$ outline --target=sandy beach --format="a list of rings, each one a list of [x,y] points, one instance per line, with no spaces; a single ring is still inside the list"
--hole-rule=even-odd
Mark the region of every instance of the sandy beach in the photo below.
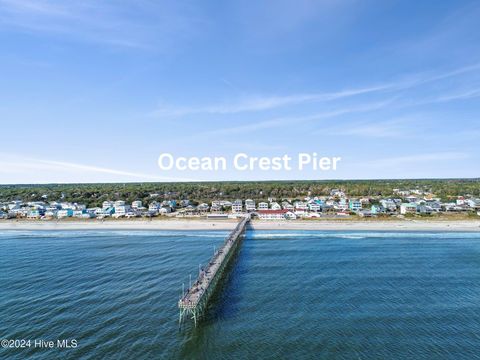
[[[334,230],[346,231],[350,230],[361,231],[480,231],[480,220],[383,220],[317,220],[269,221],[253,220],[250,225],[251,229],[260,230]],[[118,220],[100,221],[96,220],[80,221],[44,221],[10,220],[0,221],[0,231],[13,230],[229,230],[234,228],[237,222],[233,220],[180,219],[154,219],[152,220]]]

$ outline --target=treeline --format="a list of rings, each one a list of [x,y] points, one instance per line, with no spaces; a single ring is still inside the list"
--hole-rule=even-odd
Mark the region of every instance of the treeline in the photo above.
[[[106,200],[124,200],[128,202],[136,200],[141,200],[148,203],[154,200],[180,199],[187,199],[197,202],[208,202],[215,199],[227,199],[231,200],[251,198],[255,200],[262,200],[272,197],[279,199],[288,198],[301,198],[309,195],[316,196],[322,196],[329,195],[332,189],[339,189],[345,191],[348,196],[353,197],[367,196],[372,197],[388,197],[393,196],[393,189],[397,188],[402,190],[413,189],[418,189],[431,192],[440,197],[445,201],[460,195],[469,195],[480,198],[480,179],[426,179],[424,180],[366,180],[322,181],[272,181],[250,182],[210,182],[188,183],[139,183],[79,184],[14,185],[0,185],[0,202],[15,200],[30,201],[67,201],[87,204],[88,207],[99,206]],[[153,198],[151,194],[159,194]]]

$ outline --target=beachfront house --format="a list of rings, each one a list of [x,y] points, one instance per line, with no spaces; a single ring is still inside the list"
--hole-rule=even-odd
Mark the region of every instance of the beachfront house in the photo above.
[[[295,210],[295,207],[290,203],[286,201],[285,201],[283,202],[282,203],[282,208],[286,210],[293,211]]]
[[[63,210],[58,210],[57,214],[57,218],[59,219],[63,218],[72,217],[73,215],[73,210],[71,209],[61,209]]]
[[[381,205],[386,211],[392,212],[396,212],[397,208],[397,205],[395,201],[391,199],[383,199],[379,201]]]
[[[131,207],[136,210],[144,208],[143,207],[142,201],[138,200],[134,201],[133,200]]]
[[[263,220],[279,220],[294,219],[296,218],[295,214],[288,210],[283,209],[277,210],[273,210],[269,209],[271,210],[258,210],[257,213],[258,217]]]
[[[166,207],[161,207],[158,211],[158,212],[160,215],[164,215],[168,214],[172,212],[172,208],[168,206],[164,206]]]
[[[220,204],[219,202],[212,202],[212,206],[210,208],[210,212],[213,213],[221,213],[223,212],[223,208]]]
[[[197,205],[197,210],[200,214],[204,214],[208,212],[210,208],[208,204],[204,203]]]
[[[407,214],[415,214],[417,211],[417,205],[414,203],[402,203],[400,206],[400,214],[404,215]]]
[[[149,204],[148,211],[149,212],[153,214],[158,214],[159,211],[161,207],[159,203],[155,201]]]
[[[8,205],[7,204],[8,210],[17,210],[21,208],[22,204],[22,202],[20,201],[11,201]]]
[[[251,199],[247,199],[246,201],[245,199],[245,209],[247,212],[251,212],[256,210],[256,206],[255,201]]]
[[[258,205],[258,210],[267,210],[269,207],[268,203],[266,202],[260,202]]]
[[[232,209],[232,213],[242,213],[243,211],[243,205],[242,200],[238,199],[233,202],[231,207]]]
[[[105,209],[113,208],[115,204],[113,203],[115,202],[109,201],[104,201],[102,204],[102,209],[107,210]]]
[[[124,217],[129,211],[130,213],[131,208],[128,204],[127,206],[124,201],[116,201],[115,204],[113,217],[117,218],[122,217]]]
[[[42,216],[42,214],[40,210],[36,209],[37,210],[30,210],[27,214],[27,218],[30,219],[40,219]]]
[[[279,204],[277,203],[279,202],[271,202],[270,207],[273,210],[278,210],[282,209],[281,205]]]
[[[350,200],[349,203],[349,208],[350,210],[355,212],[360,210],[362,209],[362,205],[361,201],[357,200]]]

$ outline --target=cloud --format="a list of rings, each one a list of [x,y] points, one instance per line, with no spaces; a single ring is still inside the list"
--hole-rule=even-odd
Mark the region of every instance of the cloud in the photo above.
[[[249,132],[266,129],[283,127],[284,126],[298,125],[307,122],[335,117],[351,113],[367,112],[379,109],[384,107],[391,103],[394,99],[390,99],[386,101],[354,107],[346,107],[335,110],[299,117],[281,117],[233,127],[213,130],[198,134],[195,136],[226,136],[241,133]]]
[[[11,154],[0,154],[0,174],[8,175],[11,177],[21,176],[22,182],[37,183],[44,182],[59,182],[59,180],[68,179],[68,182],[96,182],[95,178],[99,175],[114,175],[108,177],[108,181],[126,181],[123,179],[150,181],[195,181],[193,179],[159,176],[137,172],[126,171],[104,167],[68,162],[24,157]],[[1,182],[5,183],[3,178]],[[27,182],[26,179],[32,179]]]
[[[165,3],[159,4],[152,2],[124,2],[120,4],[106,1],[95,1],[91,0],[72,2],[61,2],[50,0],[0,0],[0,26],[5,29],[30,33],[36,36],[40,34],[60,35],[66,39],[94,43],[106,44],[119,47],[152,49],[156,48],[169,47],[174,44],[178,46],[179,41],[182,37],[194,35],[198,30],[193,31],[198,18],[175,3],[169,4]]]
[[[349,89],[337,92],[325,93],[321,93],[299,94],[283,96],[258,96],[243,100],[237,103],[211,105],[200,107],[175,107],[163,106],[151,113],[151,116],[158,117],[175,117],[201,113],[208,114],[218,114],[220,115],[269,110],[281,107],[296,105],[309,102],[326,102],[364,94],[386,90],[392,87],[391,85],[379,85],[370,87],[354,89]]]
[[[197,114],[224,115],[248,112],[254,112],[265,111],[284,107],[293,106],[309,103],[329,102],[363,95],[372,94],[392,93],[406,90],[434,82],[458,76],[475,71],[480,69],[480,63],[475,63],[470,65],[458,68],[448,71],[434,74],[430,73],[418,73],[411,75],[407,75],[398,80],[387,83],[368,86],[357,88],[345,89],[340,91],[313,93],[304,93],[280,96],[264,95],[251,96],[236,102],[206,105],[207,106],[178,106],[162,105],[157,109],[149,114],[149,116],[161,118],[170,117],[180,117],[188,115]],[[437,102],[444,101],[448,101],[462,98],[478,96],[478,92],[476,89],[474,94],[461,94],[456,97],[450,97],[440,98],[436,100]]]

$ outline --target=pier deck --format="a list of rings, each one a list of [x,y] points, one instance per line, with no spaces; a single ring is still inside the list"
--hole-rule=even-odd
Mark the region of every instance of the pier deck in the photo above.
[[[209,261],[207,266],[200,270],[198,278],[182,296],[178,302],[178,306],[180,310],[180,323],[185,315],[190,315],[196,326],[199,317],[203,311],[223,272],[230,259],[241,241],[243,235],[247,224],[250,220],[250,216],[245,216],[238,224],[225,240],[221,248],[217,250]]]

